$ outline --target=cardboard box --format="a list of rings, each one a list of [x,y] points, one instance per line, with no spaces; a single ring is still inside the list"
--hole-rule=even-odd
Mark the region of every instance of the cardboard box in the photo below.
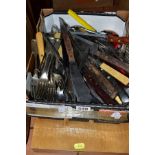
[[[57,119],[63,119],[68,118],[66,119],[83,120],[93,120],[99,122],[108,122],[117,123],[128,122],[128,106],[115,106],[93,105],[89,104],[85,105],[81,105],[73,103],[69,104],[70,103],[51,103],[50,105],[46,103],[37,102],[37,103],[33,101],[27,101],[27,115],[39,117],[43,117]],[[84,12],[78,12],[78,14],[99,31],[104,30],[110,30],[114,31],[120,35],[121,36],[125,35],[126,33],[125,25],[125,21],[127,14],[126,12],[106,12],[100,13],[94,12],[96,13]],[[51,31],[51,28],[52,24],[56,24],[60,27],[59,21],[59,17],[61,17],[70,25],[80,25],[65,12],[54,11],[53,9],[42,9],[41,11],[39,20],[37,26],[37,31],[45,32],[47,33]],[[82,110],[84,109],[88,108],[87,109],[89,110]],[[120,17],[125,17],[123,18]],[[81,110],[78,109],[83,109]]]

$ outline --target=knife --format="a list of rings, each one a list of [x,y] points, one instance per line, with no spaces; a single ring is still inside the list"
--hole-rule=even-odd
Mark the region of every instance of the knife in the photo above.
[[[62,38],[64,42],[66,50],[68,56],[69,64],[69,73],[71,81],[72,87],[72,89],[77,99],[77,102],[90,102],[92,101],[92,97],[90,93],[90,91],[85,82],[75,61],[73,48],[71,42],[71,41],[68,34],[68,27],[69,27],[62,18],[59,18],[61,30],[62,36]]]

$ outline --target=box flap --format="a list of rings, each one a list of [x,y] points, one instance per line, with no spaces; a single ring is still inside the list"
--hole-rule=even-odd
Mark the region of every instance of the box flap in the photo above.
[[[44,31],[44,17],[49,15],[53,13],[54,10],[52,8],[46,9],[48,8],[44,9],[41,9],[40,13],[40,17],[38,21],[36,27],[38,33],[39,31],[42,32]]]

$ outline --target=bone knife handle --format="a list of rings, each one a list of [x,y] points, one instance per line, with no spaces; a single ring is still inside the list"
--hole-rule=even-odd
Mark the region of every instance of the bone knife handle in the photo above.
[[[37,32],[36,35],[37,44],[38,48],[38,52],[40,63],[41,63],[44,56],[45,50],[44,49],[44,45],[43,36],[41,32]]]
[[[116,79],[120,82],[125,85],[128,85],[129,83],[129,78],[116,70],[108,65],[104,63],[103,62],[100,66],[101,70],[104,70],[105,71]]]

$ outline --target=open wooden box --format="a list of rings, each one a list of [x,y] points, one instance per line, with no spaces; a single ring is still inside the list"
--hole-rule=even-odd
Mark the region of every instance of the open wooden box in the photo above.
[[[97,105],[88,104],[64,103],[45,103],[41,102],[27,101],[26,105],[27,109],[27,115],[39,117],[43,117],[55,119],[63,119],[68,118],[66,119],[81,120],[93,120],[97,122],[108,122],[117,123],[128,122],[128,117],[129,111],[128,106],[110,106],[97,104]],[[118,16],[117,12],[96,12],[79,11],[78,14],[99,31],[104,30],[111,30],[116,32],[121,36],[122,36],[126,33],[125,28],[125,20],[121,19],[120,16]],[[37,26],[37,31],[46,32],[50,32],[52,24],[57,24],[59,27],[59,17],[61,17],[70,25],[79,25],[76,21],[66,14],[66,11],[55,11],[52,9],[42,9],[41,11],[39,20]],[[84,109],[89,109],[87,110],[82,110]]]

